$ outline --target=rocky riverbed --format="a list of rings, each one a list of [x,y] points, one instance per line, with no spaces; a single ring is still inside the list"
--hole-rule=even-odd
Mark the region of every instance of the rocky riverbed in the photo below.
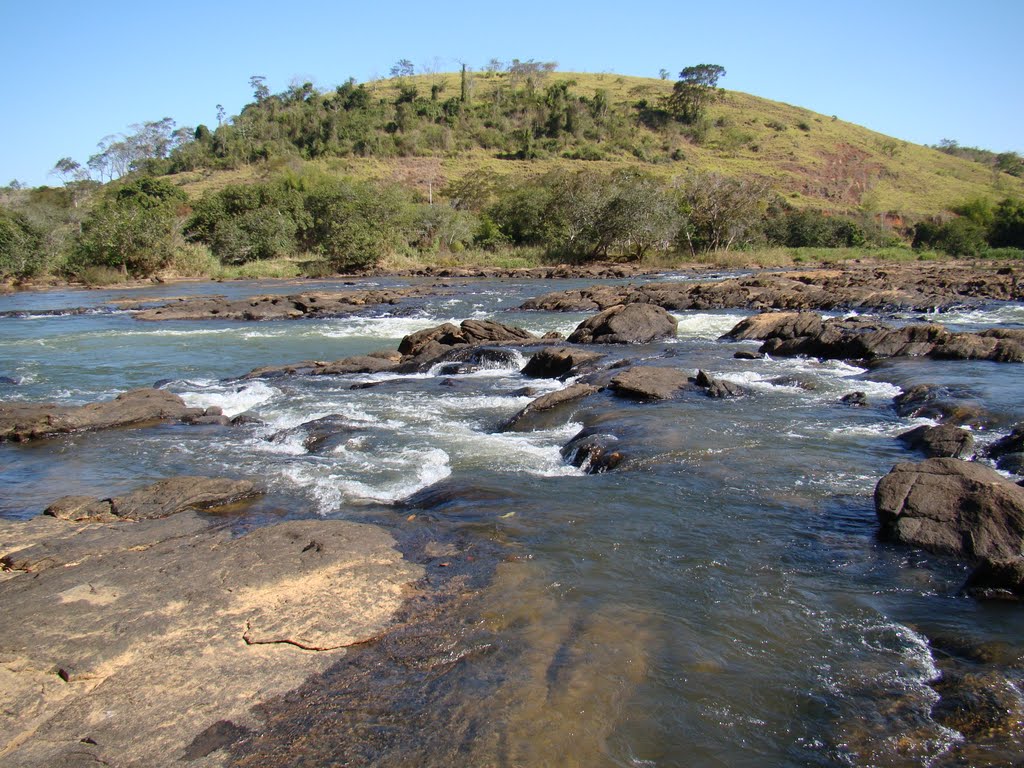
[[[594,304],[562,321],[563,305],[518,295],[510,282],[384,290],[366,317],[349,298],[307,302],[329,311],[294,318],[292,297],[226,320],[202,313],[172,324],[137,324],[137,314],[52,316],[87,340],[104,333],[128,346],[89,397],[64,395],[60,356],[44,375],[14,367],[0,412],[0,458],[11,488],[0,524],[0,590],[9,619],[0,629],[4,703],[0,749],[6,765],[263,765],[550,764],[614,764],[632,758],[672,766],[684,752],[694,766],[756,757],[767,764],[1005,765],[1022,738],[1020,614],[1024,504],[1019,473],[1024,416],[1017,403],[1022,326],[976,322],[1016,291],[1012,269],[920,267],[852,267],[843,275],[795,273],[626,286],[618,282],[573,290]],[[174,375],[145,356],[179,341],[178,365],[209,355],[205,369]],[[114,395],[138,355],[159,385]],[[14,333],[54,349],[60,328],[18,325]],[[745,309],[731,314],[672,305],[709,297]],[[348,342],[341,334],[376,324],[388,333]],[[822,316],[839,296],[862,316]],[[95,376],[97,353],[86,347],[76,372]],[[442,314],[406,315],[431,301],[448,302]],[[925,322],[900,313],[947,309]],[[944,322],[969,303],[971,322]],[[766,306],[802,310],[748,314]]]

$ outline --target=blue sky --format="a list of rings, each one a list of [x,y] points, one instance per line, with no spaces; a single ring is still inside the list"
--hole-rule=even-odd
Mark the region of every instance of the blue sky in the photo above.
[[[125,132],[130,124],[171,116],[179,125],[216,124],[216,104],[235,115],[251,98],[248,77],[260,73],[275,93],[297,79],[328,89],[352,76],[361,81],[386,74],[394,62],[405,57],[417,66],[455,70],[460,60],[477,69],[491,58],[558,61],[560,70],[651,76],[700,63],[721,64],[728,72],[720,85],[832,115],[908,141],[933,144],[945,138],[998,151],[1024,151],[1024,69],[1021,65],[1020,32],[1024,25],[1024,0],[976,0],[970,4],[946,0],[833,3],[792,1],[715,3],[680,0],[645,2],[411,2],[194,2],[26,2],[0,0],[7,57],[0,84],[5,116],[0,122],[0,185],[14,179],[34,185],[60,183],[47,173],[63,155],[84,163],[104,136]]]

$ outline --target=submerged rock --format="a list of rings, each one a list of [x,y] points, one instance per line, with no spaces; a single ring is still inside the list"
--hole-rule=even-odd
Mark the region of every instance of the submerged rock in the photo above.
[[[953,425],[932,426],[922,425],[899,435],[898,438],[911,448],[923,452],[927,457],[967,458],[972,455],[974,446],[974,436],[969,432]]]
[[[561,456],[572,465],[583,469],[589,474],[596,474],[606,472],[614,469],[621,464],[625,457],[617,448],[618,438],[613,435],[602,432],[597,427],[590,427],[583,430],[571,439],[561,450]]]
[[[672,315],[660,307],[648,304],[624,304],[612,307],[581,323],[568,338],[569,343],[603,344],[645,343],[662,338],[671,338],[676,335],[678,322]]]
[[[1002,470],[1019,474],[1024,466],[1024,425],[1016,425],[1010,433],[991,444],[986,451],[986,455],[995,460],[998,467]]]
[[[938,553],[970,558],[1003,558],[1020,556],[1024,543],[1024,489],[985,466],[952,458],[932,458],[922,462],[897,464],[876,486],[874,500],[882,537]]]
[[[550,427],[550,415],[562,405],[582,399],[598,392],[597,387],[584,383],[577,383],[563,389],[539,397],[530,403],[509,419],[503,427],[506,431],[524,431]]]
[[[743,387],[723,379],[713,377],[702,370],[698,370],[696,377],[692,380],[695,385],[703,390],[707,396],[714,398],[726,398],[742,396],[745,392]]]
[[[138,389],[121,394],[113,400],[93,403],[82,406],[65,406],[49,403],[12,403],[0,404],[0,441],[7,440],[21,442],[63,433],[150,424],[162,421],[201,417],[207,413],[204,409],[189,408],[179,396],[163,390],[151,389]]]
[[[973,596],[988,599],[1005,599],[1020,600],[1024,599],[1024,557],[1019,556],[1002,559],[985,559],[970,573],[964,589]]]

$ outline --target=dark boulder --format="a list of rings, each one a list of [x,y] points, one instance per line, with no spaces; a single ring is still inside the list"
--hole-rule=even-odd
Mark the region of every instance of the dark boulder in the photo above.
[[[577,372],[580,367],[587,366],[604,357],[604,354],[567,347],[547,347],[534,354],[522,369],[522,375],[534,378],[561,378]]]
[[[547,428],[551,426],[553,412],[561,406],[567,403],[574,402],[597,392],[596,387],[583,383],[577,383],[563,389],[542,396],[531,402],[506,422],[503,429],[513,431],[523,431]]]
[[[965,401],[961,395],[946,388],[931,384],[915,385],[893,398],[893,402],[897,415],[908,418],[932,418],[946,423],[958,425],[979,425],[983,422],[984,416],[980,409],[971,403]]]
[[[931,426],[923,425],[898,435],[899,439],[913,449],[923,452],[928,458],[967,458],[972,455],[974,446],[974,436],[969,432],[953,425]]]
[[[655,305],[633,303],[614,306],[581,323],[568,338],[569,343],[600,343],[609,344],[632,343],[646,343],[656,339],[673,337],[676,335],[678,322],[669,312]]]
[[[1024,557],[1013,557],[1004,559],[984,559],[970,574],[965,585],[965,590],[973,596],[986,599],[1008,599],[1017,600],[1024,599]]]
[[[703,390],[707,396],[714,398],[724,398],[737,397],[745,394],[745,390],[740,386],[726,380],[716,378],[711,376],[702,370],[698,370],[696,377],[692,381],[695,385]]]
[[[618,439],[613,435],[601,432],[596,428],[585,428],[568,442],[561,450],[562,457],[569,463],[584,470],[587,474],[596,474],[606,472],[616,468],[621,464],[625,457],[617,448]]]
[[[675,368],[647,366],[634,366],[615,375],[610,381],[609,387],[616,394],[623,397],[640,400],[662,400],[672,398],[689,383],[685,372]]]
[[[990,458],[997,460],[997,466],[1008,471],[1015,471],[1003,465],[1009,463],[1015,466],[1019,466],[1019,459],[1009,458],[1024,453],[1024,425],[1016,425],[1010,433],[994,442],[986,449],[986,455]]]
[[[853,407],[866,407],[869,405],[866,393],[860,391],[856,391],[845,395],[840,398],[840,402]]]
[[[874,497],[881,535],[885,538],[935,552],[970,558],[1002,558],[1019,556],[1024,545],[1024,489],[983,465],[950,458],[932,458],[919,463],[898,463],[876,486]]]
[[[755,360],[764,359],[765,357],[764,353],[746,350],[742,350],[734,353],[734,359],[743,360]]]
[[[507,325],[490,320],[470,320],[463,321],[459,327],[448,323],[408,335],[401,341],[398,351],[402,356],[402,363],[397,369],[402,372],[413,372],[421,370],[437,361],[458,348],[476,345],[522,344],[538,340],[535,335],[519,327]]]

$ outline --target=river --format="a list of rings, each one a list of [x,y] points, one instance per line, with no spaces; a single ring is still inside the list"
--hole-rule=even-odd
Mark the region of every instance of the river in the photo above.
[[[173,425],[67,436],[28,445],[0,444],[0,517],[28,518],[65,493],[110,496],[177,473],[259,477],[271,491],[232,522],[240,531],[281,518],[325,516],[386,525],[407,552],[430,565],[430,580],[447,593],[418,636],[371,649],[309,686],[301,703],[277,702],[267,710],[267,733],[234,756],[242,765],[918,766],[951,764],[964,736],[932,719],[936,681],[952,645],[988,645],[1024,654],[1024,610],[963,597],[966,564],[877,541],[872,491],[895,462],[918,460],[895,436],[926,420],[897,417],[891,398],[917,383],[941,384],[988,415],[974,437],[982,447],[1024,419],[1024,366],[997,363],[904,359],[867,367],[803,359],[736,360],[732,353],[758,345],[718,341],[747,311],[678,312],[679,334],[669,341],[599,350],[610,356],[705,371],[746,387],[745,397],[717,400],[695,392],[671,401],[640,405],[603,395],[583,402],[568,419],[531,432],[501,432],[500,423],[561,382],[522,378],[522,358],[471,372],[236,379],[253,368],[310,359],[331,360],[397,345],[403,335],[444,322],[489,317],[537,332],[570,332],[587,314],[516,311],[526,298],[594,281],[450,280],[442,296],[375,309],[353,318],[252,323],[226,321],[141,323],[119,301],[212,293],[239,296],[300,290],[282,283],[189,283],[110,291],[60,291],[0,296],[0,374],[18,383],[0,385],[3,399],[84,403],[157,382],[197,406],[222,406],[226,415],[252,414],[258,422],[236,427]],[[611,473],[587,474],[564,460],[559,449],[586,425],[619,437],[627,460]],[[1011,304],[930,317],[958,329],[1024,326],[1024,306]],[[332,415],[343,434],[311,452],[306,423]],[[1009,764],[1020,747],[988,746],[985,764]],[[358,280],[360,287],[418,284],[415,279]],[[839,398],[864,391],[868,407],[853,408]],[[300,285],[330,291],[348,286],[319,280]],[[1019,664],[997,667],[1019,685]]]

